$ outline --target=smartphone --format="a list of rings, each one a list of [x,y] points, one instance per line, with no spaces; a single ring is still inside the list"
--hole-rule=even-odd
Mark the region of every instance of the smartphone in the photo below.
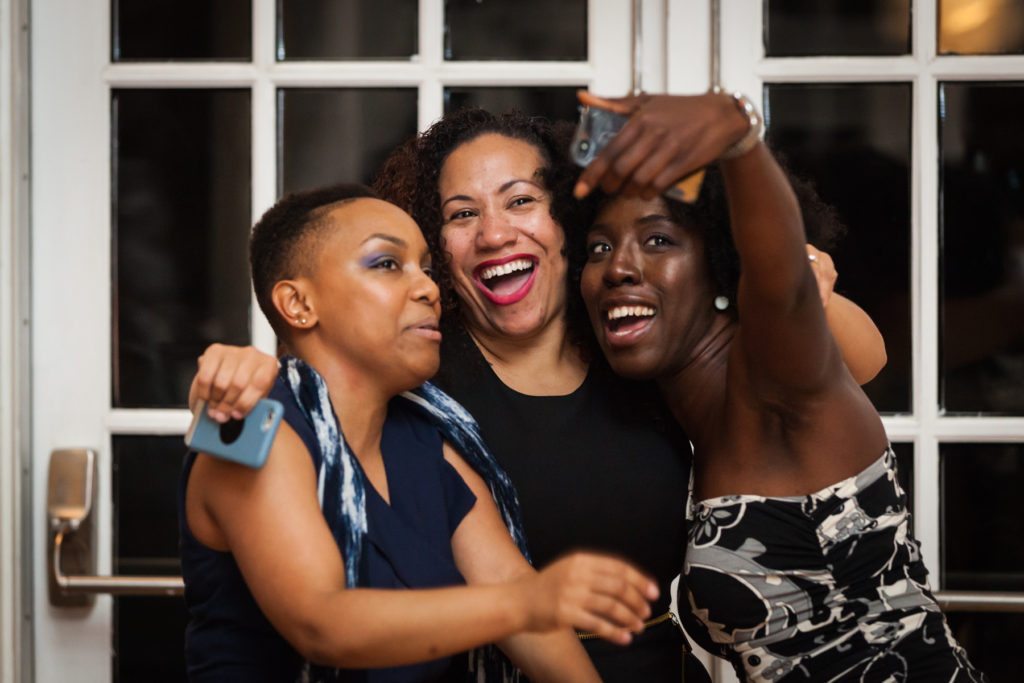
[[[282,404],[274,399],[261,399],[243,420],[230,420],[222,425],[207,416],[206,401],[200,401],[196,408],[191,425],[185,436],[185,442],[189,449],[234,462],[256,469],[262,467],[266,460],[284,412]]]
[[[585,106],[580,106],[580,120],[570,147],[570,156],[577,165],[584,167],[589,165],[628,121],[628,117],[600,108]],[[697,200],[705,173],[703,168],[680,180],[664,192],[665,197],[691,204]]]

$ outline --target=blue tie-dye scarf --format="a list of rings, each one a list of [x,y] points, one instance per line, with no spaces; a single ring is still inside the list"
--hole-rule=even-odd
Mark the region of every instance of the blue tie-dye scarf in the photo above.
[[[320,448],[321,466],[318,475],[318,494],[322,511],[344,559],[347,587],[359,586],[359,566],[367,523],[365,503],[365,483],[361,472],[338,424],[325,381],[311,366],[294,357],[284,357],[281,370],[303,414],[313,427]],[[518,497],[510,479],[484,444],[476,421],[460,404],[432,384],[426,384],[402,395],[433,423],[443,437],[486,482],[512,538],[529,562]],[[494,646],[472,652],[470,658],[470,674],[475,681],[518,680],[518,673]],[[306,671],[309,681],[328,681],[338,678],[335,670],[310,665]]]

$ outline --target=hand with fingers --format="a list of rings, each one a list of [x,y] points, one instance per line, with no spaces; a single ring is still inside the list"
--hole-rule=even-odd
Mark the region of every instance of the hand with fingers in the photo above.
[[[249,413],[259,400],[269,394],[278,373],[279,363],[276,358],[251,346],[241,347],[218,344],[213,344],[197,359],[198,369],[191,386],[189,396],[189,405],[192,410],[200,399],[206,401],[208,415],[221,424],[231,419],[242,419]]]
[[[610,642],[625,645],[630,643],[634,634],[642,632],[645,620],[651,615],[649,602],[658,598],[657,583],[625,562],[606,556],[587,553],[573,553],[552,563],[539,572],[531,575],[515,584],[520,592],[519,602],[527,612],[527,631],[542,632],[569,627],[592,633]]]
[[[619,98],[601,98],[581,90],[577,95],[582,104],[605,109],[629,116],[629,121],[582,173],[574,192],[577,197],[584,197],[597,186],[607,193],[618,193],[650,199],[663,192],[680,179],[704,167],[718,159],[746,134],[750,126],[749,120],[737,107],[731,96],[723,93],[708,93],[692,96],[652,95],[644,94]]]

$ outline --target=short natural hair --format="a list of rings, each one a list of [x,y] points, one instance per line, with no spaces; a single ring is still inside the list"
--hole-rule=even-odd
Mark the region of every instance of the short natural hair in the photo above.
[[[275,307],[272,298],[273,287],[279,281],[311,274],[314,267],[317,247],[321,241],[317,238],[330,223],[323,219],[329,210],[342,203],[361,198],[378,198],[374,191],[362,184],[346,183],[288,194],[267,210],[253,228],[250,238],[250,262],[253,285],[258,304],[279,338],[286,342],[289,337],[289,328]]]

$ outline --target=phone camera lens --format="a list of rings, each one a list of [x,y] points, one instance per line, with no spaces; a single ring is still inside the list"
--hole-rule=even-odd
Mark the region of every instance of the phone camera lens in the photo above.
[[[232,444],[239,438],[243,430],[244,424],[244,420],[231,420],[222,424],[219,431],[221,440],[224,444]]]

